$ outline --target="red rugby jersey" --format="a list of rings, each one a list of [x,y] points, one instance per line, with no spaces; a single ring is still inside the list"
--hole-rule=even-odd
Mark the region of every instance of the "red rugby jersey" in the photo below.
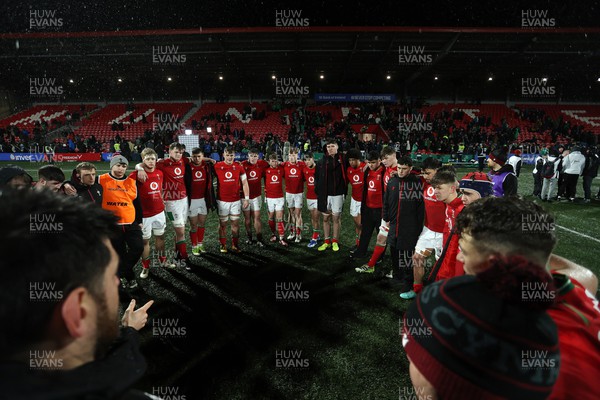
[[[285,173],[285,189],[286,193],[294,194],[303,193],[304,185],[303,168],[304,170],[305,164],[303,161],[298,161],[297,163],[293,164],[289,162],[284,162],[282,165],[284,169]]]
[[[182,157],[177,163],[169,158],[165,159],[161,159],[157,161],[156,168],[157,169],[163,172],[163,197],[165,201],[173,201],[187,198],[187,194],[184,180],[185,170],[185,166],[190,162],[186,157]]]
[[[246,174],[248,182],[250,193],[249,197],[252,199],[257,197],[261,195],[262,191],[262,180],[264,173],[264,171],[269,165],[267,161],[258,159],[256,164],[252,164],[247,160],[242,162],[242,166],[244,167]]]
[[[316,200],[317,196],[315,192],[315,177],[314,179],[316,169],[315,167],[311,168],[305,166],[303,170],[304,179],[306,182],[306,199]]]
[[[367,207],[372,208],[383,208],[382,190],[383,191],[382,183],[380,179],[381,174],[381,170],[379,167],[377,170],[373,171],[369,169],[368,171],[366,183],[367,187],[366,203]]]
[[[162,196],[163,174],[160,170],[156,169],[152,172],[146,171],[148,177],[144,183],[137,181],[137,170],[131,173],[128,178],[135,180],[137,182],[138,194],[142,208],[142,215],[145,219],[151,217],[164,211],[164,202]]]
[[[285,172],[283,166],[278,167],[274,168],[268,167],[270,168],[265,169],[265,197],[270,198],[279,198],[283,197],[283,181]]]
[[[351,185],[352,189],[352,193],[351,195],[354,200],[360,202],[362,201],[362,194],[364,182],[363,181],[364,174],[363,169],[366,164],[363,162],[361,162],[358,168],[348,167],[347,172],[348,181]]]
[[[230,165],[222,161],[215,164],[215,171],[218,183],[218,188],[217,199],[221,201],[230,202],[240,201],[239,193],[242,186],[240,180],[246,178],[244,167],[238,162],[234,162]]]
[[[557,291],[556,302],[547,312],[557,325],[559,337],[560,359],[560,367],[559,374],[549,399],[555,400],[564,399],[592,400],[597,398],[600,391],[600,308],[598,300],[577,281],[564,275],[552,272]]]
[[[433,187],[423,179],[422,181],[424,185],[424,190],[425,220],[424,225],[432,231],[440,233],[443,232],[445,223],[445,204],[437,199]]]
[[[190,163],[190,167],[192,175],[191,188],[190,199],[201,199],[205,197],[206,187],[209,171],[208,166],[204,161],[199,165],[195,165],[194,163]]]

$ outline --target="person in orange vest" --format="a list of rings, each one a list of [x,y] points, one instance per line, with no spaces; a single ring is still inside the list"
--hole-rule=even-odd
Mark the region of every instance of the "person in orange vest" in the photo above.
[[[133,269],[140,258],[143,250],[142,228],[142,208],[138,194],[136,181],[126,176],[126,172],[129,162],[123,155],[117,155],[112,158],[110,164],[110,172],[99,176],[98,183],[103,187],[102,208],[111,211],[118,217],[117,228],[111,242],[120,258],[118,271],[123,289],[134,289],[138,286]]]

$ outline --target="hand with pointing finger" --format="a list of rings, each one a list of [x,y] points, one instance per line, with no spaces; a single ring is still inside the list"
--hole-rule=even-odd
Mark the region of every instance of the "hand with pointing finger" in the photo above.
[[[131,327],[139,331],[140,329],[144,327],[147,322],[148,318],[147,310],[151,307],[155,300],[151,300],[141,307],[135,310],[136,300],[132,299],[122,318],[122,325],[126,327]]]

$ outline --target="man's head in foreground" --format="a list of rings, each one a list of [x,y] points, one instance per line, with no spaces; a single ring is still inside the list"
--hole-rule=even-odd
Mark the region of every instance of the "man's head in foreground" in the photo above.
[[[57,196],[49,191],[26,191],[5,189],[0,195],[0,235],[3,239],[3,246],[11,251],[4,252],[0,270],[2,275],[0,295],[0,359],[28,362],[32,351],[55,351],[54,357],[59,358],[64,369],[71,369],[94,360],[97,355],[103,354],[107,347],[118,335],[118,279],[117,275],[118,257],[109,240],[111,229],[116,220],[113,214],[92,204],[69,197]]]

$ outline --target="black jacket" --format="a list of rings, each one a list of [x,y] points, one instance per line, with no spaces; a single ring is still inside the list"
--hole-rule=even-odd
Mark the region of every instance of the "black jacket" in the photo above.
[[[332,157],[326,154],[316,163],[315,180],[315,193],[317,194],[319,211],[323,212],[327,212],[327,196],[347,195],[347,169],[349,165],[347,160],[339,153]]]
[[[76,170],[73,170],[71,178],[69,182],[77,191],[77,196],[82,199],[87,201],[91,201],[95,203],[99,206],[103,205],[102,204],[102,198],[103,190],[102,186],[98,183],[97,178],[92,186],[87,186],[82,184],[77,176]]]
[[[387,242],[390,246],[395,247],[399,250],[408,251],[413,250],[416,245],[419,236],[423,228],[425,212],[423,193],[424,189],[423,184],[419,178],[413,174],[409,174],[406,178],[400,178],[394,175],[389,181],[384,196],[382,218],[390,223]]]
[[[598,174],[598,170],[600,165],[600,161],[599,157],[595,154],[588,154],[586,156],[584,169],[582,175],[583,176],[585,176],[595,178]]]
[[[138,336],[136,331],[132,328],[123,328],[120,337],[109,351],[104,358],[86,364],[74,369],[65,371],[42,370],[38,371],[32,370],[29,365],[15,362],[3,362],[0,366],[0,395],[0,399],[29,400],[42,400],[110,399],[126,400],[149,399],[144,393],[130,388],[143,376],[146,369],[146,363],[139,349]]]

